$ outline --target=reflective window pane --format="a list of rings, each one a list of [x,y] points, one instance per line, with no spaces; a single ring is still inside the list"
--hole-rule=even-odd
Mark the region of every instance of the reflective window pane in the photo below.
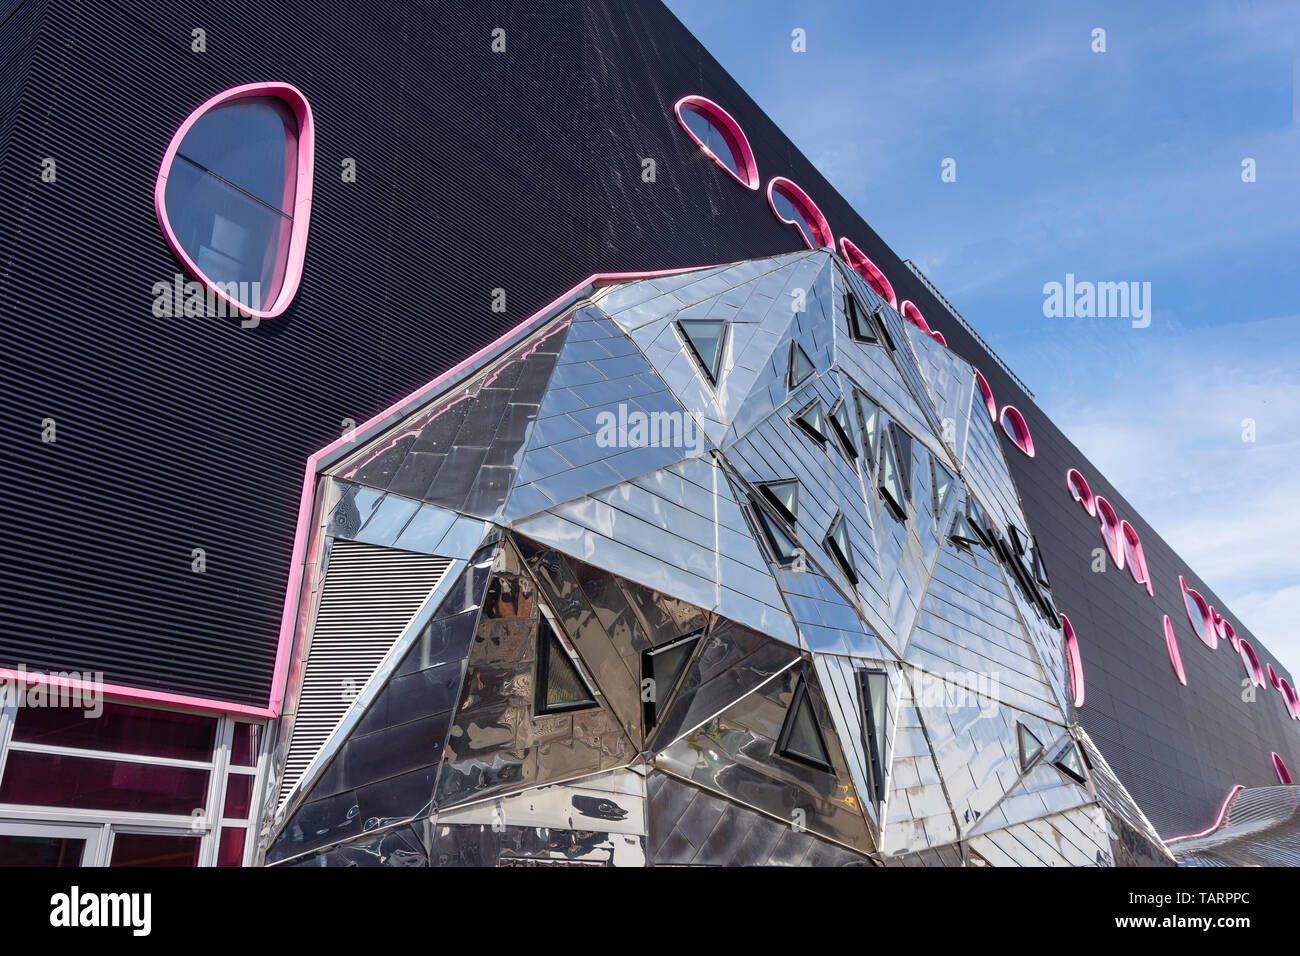
[[[116,867],[197,867],[201,840],[196,836],[160,834],[125,833],[119,831],[114,834],[112,851],[109,866]]]
[[[58,868],[80,866],[85,848],[85,840],[53,836],[35,836],[0,834],[0,868],[23,867]]]
[[[225,827],[221,831],[217,863],[217,867],[238,867],[242,865],[245,837],[245,828]]]
[[[253,776],[246,774],[230,774],[227,779],[227,788],[223,816],[232,819],[244,819],[248,818],[252,800]]]
[[[163,767],[130,762],[17,751],[10,751],[0,787],[0,803],[160,813],[188,816],[206,806],[208,771],[188,768]]]
[[[178,149],[179,155],[260,201],[292,216],[297,174],[297,121],[288,104],[277,97],[246,97],[227,102],[205,112],[188,131]]]

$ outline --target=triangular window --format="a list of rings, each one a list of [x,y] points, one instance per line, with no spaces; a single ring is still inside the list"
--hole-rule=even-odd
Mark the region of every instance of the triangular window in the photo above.
[[[936,458],[932,458],[932,466],[934,497],[934,512],[936,516],[941,516],[955,482],[955,476],[942,464]]]
[[[828,420],[846,458],[853,459],[857,458],[857,451],[853,441],[847,406],[843,399],[840,399],[830,411]]]
[[[910,501],[910,490],[912,482],[912,452],[913,436],[895,422],[891,422],[888,427],[889,434],[893,442],[898,455],[897,462],[905,496]]]
[[[537,635],[537,659],[535,713],[540,714],[585,709],[598,706],[595,696],[545,616],[539,620]]]
[[[855,585],[858,581],[854,566],[846,521],[841,513],[833,520],[825,540],[825,548],[849,580]]]
[[[753,502],[753,510],[768,548],[776,562],[783,565],[792,563],[800,552],[799,545],[777,520],[767,513],[760,503]]]
[[[983,541],[974,529],[967,515],[963,512],[959,511],[954,518],[949,535],[952,540],[959,545],[969,547],[982,545]]]
[[[811,697],[808,692],[806,680],[801,680],[796,690],[777,743],[777,751],[779,755],[817,769],[834,773],[825,740],[815,715]]]
[[[820,402],[814,402],[806,408],[795,417],[795,423],[811,437],[820,443],[825,443],[828,439],[827,426]]]
[[[1026,770],[1043,751],[1043,743],[1024,724],[1017,722],[1017,736],[1020,766],[1022,770]]]
[[[898,520],[906,520],[906,499],[902,477],[898,464],[894,443],[886,435],[880,445],[881,461],[877,485],[882,494],[883,499],[891,511]]]
[[[799,484],[796,478],[760,484],[759,488],[765,499],[771,503],[785,520],[792,525],[797,522],[798,508],[798,488]]]
[[[1054,764],[1060,770],[1080,784],[1086,783],[1086,773],[1076,747],[1071,741],[1057,758]]]
[[[862,708],[865,747],[870,767],[870,782],[876,804],[885,799],[885,775],[882,757],[885,734],[885,717],[887,705],[887,674],[882,670],[863,669],[857,672]]]
[[[851,338],[855,341],[871,344],[879,344],[879,339],[868,315],[862,308],[853,293],[845,293],[845,309]]]
[[[721,366],[726,330],[726,322],[722,320],[683,320],[677,322],[678,327],[704,373],[712,384],[717,384],[721,373]]]
[[[815,367],[812,361],[800,345],[792,340],[790,349],[788,375],[788,388],[792,390],[814,373]]]
[[[876,449],[878,426],[880,418],[880,408],[862,393],[858,391],[855,396],[863,447],[869,467],[874,467],[877,455]]]
[[[698,632],[660,647],[646,650],[642,656],[643,711],[644,724],[647,729],[656,724],[662,711],[663,705],[667,703],[678,684],[683,674],[700,637]]]

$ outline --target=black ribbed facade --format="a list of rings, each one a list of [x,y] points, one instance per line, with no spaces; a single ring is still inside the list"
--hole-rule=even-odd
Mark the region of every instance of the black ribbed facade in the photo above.
[[[306,457],[474,351],[589,274],[718,263],[794,251],[798,236],[773,216],[763,193],[745,191],[697,150],[672,115],[675,99],[696,92],[722,103],[746,130],[764,179],[788,175],[812,195],[836,232],[860,246],[957,352],[981,367],[1000,404],[1015,404],[1027,418],[1038,453],[1032,460],[1003,445],[1050,572],[1057,602],[1078,630],[1088,694],[1080,719],[1162,834],[1205,827],[1231,784],[1271,784],[1270,750],[1300,768],[1294,725],[1271,686],[1242,701],[1243,665],[1226,645],[1212,653],[1196,641],[1181,603],[1178,574],[1203,593],[1281,676],[1284,670],[954,319],[668,11],[655,3],[496,4],[474,12],[452,3],[168,3],[31,0],[0,5],[0,305],[6,325],[0,451],[8,481],[6,533],[0,540],[0,663],[40,670],[103,671],[104,681],[259,706],[267,704]],[[316,177],[305,273],[287,313],[249,330],[234,319],[154,318],[152,286],[181,272],[154,218],[153,187],[168,139],[193,108],[222,89],[263,79],[292,82],[310,99],[317,123]],[[1068,496],[1064,472],[1076,466],[1140,533],[1156,591],[1154,600],[1123,571],[1090,572],[1098,525]],[[1176,623],[1189,685],[1175,682],[1160,631],[1163,613]],[[205,30],[207,52],[191,52],[192,29]],[[42,420],[56,420],[57,443],[42,442]],[[57,182],[41,181],[44,158],[56,160]],[[356,183],[339,175],[344,158],[357,160]],[[490,48],[495,27],[506,29],[506,53]],[[204,574],[191,570],[193,548],[207,552]],[[643,158],[657,161],[656,182],[643,182]],[[506,290],[506,312],[491,311],[496,288]]]

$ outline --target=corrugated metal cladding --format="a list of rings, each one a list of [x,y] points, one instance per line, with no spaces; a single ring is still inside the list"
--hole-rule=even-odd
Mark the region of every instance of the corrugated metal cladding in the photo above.
[[[9,479],[7,532],[0,541],[0,659],[34,668],[102,671],[108,681],[264,705],[268,696],[303,464],[313,450],[434,376],[591,273],[713,263],[793,251],[797,237],[772,216],[763,194],[743,190],[695,149],[671,113],[678,96],[698,92],[721,102],[746,128],[763,176],[790,175],[816,199],[835,231],[858,244],[957,350],[981,366],[999,401],[1022,409],[1039,452],[1033,461],[1004,445],[1062,606],[1079,630],[1088,695],[1081,719],[1158,828],[1167,833],[1206,825],[1230,784],[1268,784],[1272,749],[1300,767],[1295,728],[1270,687],[1253,704],[1241,700],[1242,666],[1225,647],[1213,653],[1195,643],[1177,589],[1177,574],[1202,584],[926,289],[663,6],[600,0],[556,4],[351,3],[347,4],[29,0],[0,5],[0,128],[7,137],[0,178],[0,253],[5,340],[0,452]],[[239,83],[272,79],[295,83],[311,100],[318,126],[315,193],[305,275],[290,311],[251,330],[231,320],[153,318],[152,287],[178,271],[153,217],[152,190],[162,152],[179,122],[209,95]],[[1141,533],[1155,583],[1154,601],[1122,572],[1089,573],[1097,526],[1067,495],[1063,472],[1074,465]],[[1159,627],[1166,612],[1177,625],[1190,685],[1174,682]],[[42,158],[57,160],[57,182],[40,181]],[[357,160],[357,182],[341,181],[342,159]],[[42,443],[41,422],[56,420],[58,442]],[[491,312],[493,289],[506,289],[507,312]],[[207,52],[191,52],[191,30],[205,30]],[[191,571],[192,548],[206,550],[206,572]],[[506,53],[490,50],[495,27],[506,30]],[[656,181],[642,181],[642,159],[656,159]]]

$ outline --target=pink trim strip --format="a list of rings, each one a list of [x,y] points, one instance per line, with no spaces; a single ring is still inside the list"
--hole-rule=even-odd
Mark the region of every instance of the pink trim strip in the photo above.
[[[883,299],[893,308],[897,308],[897,302],[892,285],[881,270],[852,241],[845,237],[841,237],[840,242],[841,253],[846,261],[873,289]]]
[[[241,85],[221,92],[207,100],[191,113],[174,134],[164,154],[154,191],[155,211],[166,242],[188,272],[225,303],[242,314],[257,319],[271,319],[283,313],[295,295],[301,279],[311,210],[314,162],[314,121],[310,104],[296,87],[282,82],[264,82]],[[252,309],[228,295],[203,273],[183,248],[170,223],[166,209],[165,195],[168,176],[180,145],[195,122],[214,107],[235,100],[254,96],[272,96],[282,99],[293,108],[299,127],[297,149],[297,172],[292,224],[283,278],[274,301],[266,309]]]
[[[111,684],[98,684],[78,679],[70,679],[53,675],[0,668],[0,678],[10,683],[24,681],[28,686],[39,685],[95,694],[114,700],[148,702],[182,708],[261,718],[269,718],[277,715],[268,707],[258,707],[205,698]]]
[[[1168,615],[1164,615],[1163,622],[1164,633],[1166,645],[1171,664],[1180,685],[1187,686],[1187,679],[1178,648],[1172,623]]]
[[[770,180],[767,190],[769,204],[775,216],[782,222],[795,226],[808,247],[812,249],[834,247],[834,237],[828,222],[815,203],[802,188],[786,177],[777,176]],[[784,218],[776,208],[772,195],[774,190],[778,191],[793,205],[799,209],[817,235],[805,237],[803,228],[797,221]]]
[[[1223,822],[1231,802],[1238,792],[1244,789],[1244,785],[1236,784],[1229,790],[1222,803],[1214,822],[1207,828],[1199,832],[1161,839],[1167,845],[1171,843],[1207,836],[1217,830]]]
[[[1077,708],[1083,707],[1085,699],[1085,685],[1080,653],[1075,632],[1066,614],[1059,614],[1062,623],[1067,662],[1070,689],[1073,705]]]
[[[743,130],[738,123],[728,112],[715,102],[699,95],[688,95],[678,100],[674,106],[674,111],[680,125],[705,153],[730,176],[747,189],[755,191],[759,189],[760,181],[756,160]],[[746,175],[742,178],[722,161],[708,146],[703,143],[689,127],[682,116],[683,107],[701,115],[723,134],[732,148],[733,156],[743,168]]]
[[[1031,458],[1035,457],[1035,450],[1032,436],[1023,415],[1013,405],[1005,405],[1002,410],[999,420],[1003,431],[1026,456]],[[1010,420],[1011,428],[1007,427]]]
[[[1284,785],[1292,785],[1292,780],[1289,771],[1280,755],[1276,752],[1272,752],[1271,757],[1275,773],[1279,782]]]
[[[930,335],[943,346],[947,347],[947,343],[945,338],[939,331],[932,330]]]

